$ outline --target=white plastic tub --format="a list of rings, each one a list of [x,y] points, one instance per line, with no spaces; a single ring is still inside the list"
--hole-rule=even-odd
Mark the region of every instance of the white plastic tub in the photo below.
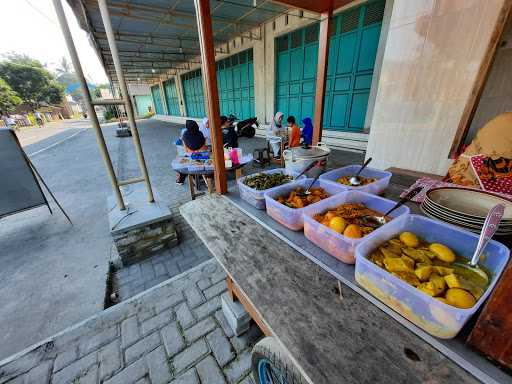
[[[254,173],[253,174],[242,177],[237,180],[237,184],[241,198],[251,205],[257,208],[257,209],[264,210],[266,206],[265,203],[264,193],[272,190],[281,186],[278,186],[263,190],[258,190],[247,186],[242,182],[248,177],[253,176],[257,174],[274,174],[278,173],[295,176],[290,171],[283,168],[279,168],[266,171]],[[305,179],[305,176],[300,176],[298,180]],[[288,183],[282,184],[284,185]]]
[[[314,181],[310,178],[306,178],[274,188],[268,191],[264,194],[265,198],[267,212],[272,218],[288,228],[297,231],[302,229],[304,224],[303,219],[303,212],[307,207],[295,209],[280,203],[275,199],[280,196],[287,196],[295,189],[299,187],[306,188]],[[331,196],[338,194],[347,190],[340,184],[326,183],[318,179],[312,187],[321,187]],[[307,206],[310,207],[320,203],[320,202]]]
[[[484,259],[482,263],[493,274],[488,288],[472,308],[466,309],[457,308],[441,302],[413,287],[371,262],[367,257],[371,252],[383,243],[404,231],[411,231],[428,243],[437,242],[447,245],[458,255],[470,259],[478,242],[478,236],[472,233],[447,224],[417,215],[404,215],[387,224],[380,230],[366,236],[356,248],[356,255],[355,278],[359,284],[381,301],[416,325],[432,335],[445,339],[453,338],[489,296],[505,267],[509,258],[509,249],[502,244],[492,240],[488,244],[483,252]]]
[[[347,186],[337,182],[336,180],[343,176],[353,176],[360,170],[361,166],[359,165],[350,165],[327,172],[320,176],[320,180],[327,181],[345,186],[347,189],[351,189],[376,195],[382,194],[389,184],[392,174],[391,172],[379,170],[374,168],[365,168],[360,175],[361,176],[367,178],[377,178],[375,182],[359,187]]]
[[[313,217],[317,214],[323,213],[329,210],[333,210],[340,205],[348,203],[362,203],[367,207],[383,214],[394,206],[396,202],[370,194],[353,190],[350,190],[324,200],[311,206],[304,208],[303,216],[304,224],[304,231],[306,238],[325,251],[336,258],[345,263],[351,264],[355,264],[355,249],[358,244],[362,242],[364,238],[357,239],[349,238],[316,221]],[[409,213],[410,209],[404,205],[389,214],[393,219],[401,215]],[[387,224],[375,230],[382,230]]]

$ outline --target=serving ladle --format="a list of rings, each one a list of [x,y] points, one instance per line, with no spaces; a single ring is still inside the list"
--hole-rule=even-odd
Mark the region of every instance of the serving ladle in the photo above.
[[[392,212],[410,200],[420,192],[424,187],[417,187],[412,190],[397,202],[394,206],[381,216],[363,216],[363,220],[367,222],[375,224],[379,227],[387,223],[386,217]]]
[[[502,204],[497,204],[489,210],[483,225],[481,233],[474,253],[469,263],[459,262],[453,263],[459,266],[472,271],[477,274],[488,282],[489,278],[488,274],[483,269],[478,266],[478,262],[482,253],[486,246],[493,236],[498,228],[505,210],[505,206]]]
[[[369,158],[365,161],[359,170],[356,174],[350,177],[349,181],[352,186],[359,186],[361,183],[361,177],[359,176],[360,174],[372,160],[371,156],[370,158]]]

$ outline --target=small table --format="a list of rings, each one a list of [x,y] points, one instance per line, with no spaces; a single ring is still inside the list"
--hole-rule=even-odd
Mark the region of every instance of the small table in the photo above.
[[[206,192],[198,192],[198,186],[199,176],[203,179],[207,187],[207,190],[209,194],[213,193],[214,189],[212,181],[212,177],[214,173],[214,169],[213,165],[208,164],[197,161],[192,162],[191,158],[179,156],[172,161],[171,166],[176,172],[187,175],[191,198],[193,201],[197,197],[202,195]],[[225,169],[228,171],[235,171],[236,180],[242,176],[243,167],[250,163],[253,159],[252,154],[248,154],[241,157],[240,164],[233,167]],[[189,161],[184,163],[184,159]]]

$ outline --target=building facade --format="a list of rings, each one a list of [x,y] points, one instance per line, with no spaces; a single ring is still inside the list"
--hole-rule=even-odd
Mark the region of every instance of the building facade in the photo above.
[[[329,60],[323,122],[323,141],[333,147],[367,152],[376,167],[385,168],[392,166],[439,174],[443,174],[451,163],[451,154],[460,129],[460,123],[470,101],[493,39],[507,0],[470,1],[436,0],[372,0],[352,2],[343,8],[335,10],[330,35]],[[239,37],[221,46],[223,53],[217,55],[217,79],[221,114],[233,114],[241,119],[256,115],[263,126],[259,133],[264,135],[264,125],[269,124],[277,110],[297,118],[313,117],[318,45],[319,16],[296,10],[262,25],[246,37]],[[158,118],[181,123],[187,118],[200,118],[206,115],[200,61],[195,61],[185,70],[180,70],[152,85],[151,94]]]

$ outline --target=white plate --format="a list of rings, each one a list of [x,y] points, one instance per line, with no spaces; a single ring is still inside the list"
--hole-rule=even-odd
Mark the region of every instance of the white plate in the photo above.
[[[452,220],[459,221],[462,223],[470,225],[479,225],[481,228],[483,225],[485,220],[484,218],[480,219],[472,219],[462,215],[458,215],[453,213],[449,210],[441,208],[437,205],[433,203],[428,199],[425,199],[422,204],[430,210],[434,214],[438,214]],[[500,224],[499,228],[512,231],[512,223],[507,221],[502,220]]]
[[[512,201],[502,198],[484,191],[471,190],[459,188],[436,188],[427,192],[427,197],[434,203],[449,211],[458,215],[463,215],[478,219],[485,218],[489,210],[497,204],[500,203],[505,205],[505,212],[502,218],[506,221],[512,221]]]
[[[431,211],[428,207],[423,204],[420,207],[421,211],[427,216],[434,219],[454,225],[468,230],[475,233],[480,233],[483,225],[466,224],[439,214],[439,213]],[[507,236],[512,235],[512,230],[507,228],[500,228],[496,231],[496,235],[501,236]]]

